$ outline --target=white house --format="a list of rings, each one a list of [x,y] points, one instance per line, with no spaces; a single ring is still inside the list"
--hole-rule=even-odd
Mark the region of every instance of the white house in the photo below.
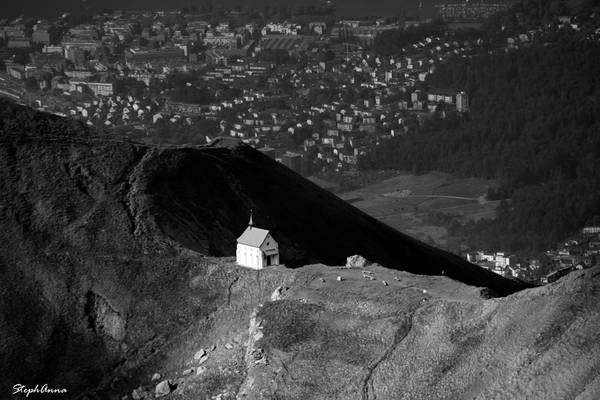
[[[279,256],[278,245],[268,230],[253,227],[252,217],[251,215],[248,227],[237,240],[236,260],[239,265],[258,270],[262,269],[266,266],[279,265]]]

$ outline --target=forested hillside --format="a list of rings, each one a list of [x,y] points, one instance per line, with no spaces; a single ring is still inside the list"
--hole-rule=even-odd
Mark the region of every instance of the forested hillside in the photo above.
[[[473,244],[517,251],[537,251],[545,248],[575,231],[600,213],[600,94],[600,77],[598,73],[600,45],[596,42],[578,40],[574,33],[563,33],[555,42],[536,45],[507,53],[485,54],[469,59],[457,59],[440,66],[429,83],[434,87],[454,87],[466,90],[471,96],[471,112],[464,117],[433,118],[416,132],[392,140],[360,160],[361,169],[390,168],[418,171],[441,170],[462,175],[499,179],[501,188],[490,196],[494,198],[513,198],[500,207],[497,220],[492,224],[485,222],[471,228]]]

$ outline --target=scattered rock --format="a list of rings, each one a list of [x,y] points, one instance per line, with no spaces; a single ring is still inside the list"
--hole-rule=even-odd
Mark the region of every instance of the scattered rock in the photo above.
[[[217,346],[215,345],[213,345],[210,350],[212,352],[214,352],[216,350]]]
[[[230,350],[234,348],[234,346],[230,343],[226,343],[225,346],[226,349]]]
[[[184,370],[182,373],[183,376],[186,376],[191,374],[194,373],[194,368],[191,368]]]
[[[371,271],[367,270],[363,270],[363,274],[367,274],[371,275],[375,274]]]
[[[384,280],[382,280],[382,282],[384,286],[388,286],[388,283]]]
[[[395,275],[393,279],[397,281],[400,281],[400,278],[396,276]]]
[[[320,278],[320,280],[323,284],[325,281],[325,279],[324,278]]]
[[[161,375],[160,373],[154,373],[151,378],[151,381],[156,381],[160,380],[162,376]]]
[[[375,278],[369,275],[363,275],[363,278],[370,280],[375,280]]]
[[[174,388],[174,386],[171,381],[167,380],[164,380],[157,385],[155,389],[155,397],[162,397],[168,395]]]
[[[263,349],[261,348],[257,348],[253,350],[250,354],[255,365],[258,364],[263,363],[261,364],[266,364],[265,354]]]
[[[147,397],[147,392],[145,392],[142,386],[140,386],[132,391],[131,396],[134,400],[141,400]]]
[[[341,281],[344,279],[340,276],[337,276],[337,281]]]
[[[199,360],[206,356],[206,352],[205,349],[201,349],[197,352],[196,352],[193,358],[195,359],[193,360]]]
[[[204,373],[206,370],[206,368],[204,367],[200,367],[196,369],[196,375],[200,375]]]
[[[363,257],[359,255],[354,255],[347,258],[346,267],[349,268],[361,268],[365,267],[368,263],[368,261]]]
[[[282,297],[282,293],[284,289],[282,286],[280,286],[275,289],[275,290],[271,295],[270,300],[272,301],[276,301],[281,299]]]

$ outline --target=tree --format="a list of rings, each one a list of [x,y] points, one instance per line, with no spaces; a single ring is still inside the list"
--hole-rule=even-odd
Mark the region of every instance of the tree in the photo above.
[[[388,168],[411,170],[415,173],[433,170],[452,172],[458,175],[497,179],[501,186],[489,193],[491,199],[513,199],[502,204],[494,221],[484,221],[473,225],[469,230],[468,239],[482,248],[530,252],[542,250],[578,230],[594,216],[600,214],[600,178],[596,172],[600,167],[600,103],[588,100],[600,97],[600,78],[596,72],[597,66],[593,60],[600,58],[600,44],[580,39],[565,31],[553,45],[534,44],[530,47],[505,54],[481,54],[470,59],[453,59],[441,65],[428,82],[431,86],[464,88],[470,95],[471,112],[460,116],[446,109],[446,118],[434,118],[412,129],[407,135],[387,140],[359,160],[359,169]]]

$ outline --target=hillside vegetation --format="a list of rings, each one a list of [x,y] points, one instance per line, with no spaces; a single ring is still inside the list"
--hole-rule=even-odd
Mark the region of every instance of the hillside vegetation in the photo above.
[[[512,198],[499,208],[498,217],[492,225],[486,221],[470,228],[470,243],[485,248],[530,252],[543,250],[589,223],[600,213],[600,180],[597,172],[600,165],[600,139],[597,133],[600,127],[600,79],[597,73],[597,61],[600,56],[600,43],[579,40],[570,33],[563,33],[557,41],[548,45],[538,44],[507,53],[482,54],[470,59],[456,59],[440,66],[429,82],[431,86],[462,88],[471,95],[471,112],[463,118],[451,117],[434,119],[414,133],[392,140],[361,159],[360,165],[362,169],[387,168],[417,171],[439,170],[460,175],[499,180],[501,187],[488,195],[492,199]]]

